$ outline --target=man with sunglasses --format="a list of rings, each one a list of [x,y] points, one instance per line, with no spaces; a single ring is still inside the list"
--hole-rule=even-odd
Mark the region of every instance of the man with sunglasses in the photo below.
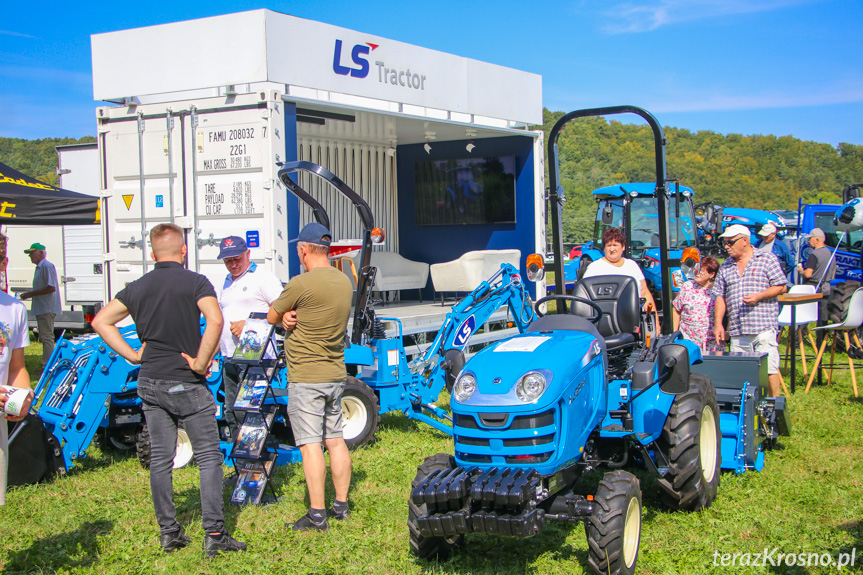
[[[252,312],[266,313],[282,291],[282,283],[273,273],[251,261],[250,252],[245,241],[236,235],[222,239],[218,259],[223,261],[229,273],[217,291],[218,299],[224,318],[224,323],[220,339],[220,352],[227,361],[231,358],[242,334],[245,321]],[[223,383],[225,395],[225,419],[228,424],[232,440],[235,439],[239,424],[236,413],[232,408],[237,396],[239,384],[239,368],[237,364],[225,362],[223,366]]]
[[[746,352],[763,352],[768,354],[768,382],[770,396],[776,397],[780,395],[779,355],[776,333],[778,326],[779,303],[776,297],[787,290],[787,280],[781,268],[779,261],[774,254],[754,249],[750,242],[750,230],[744,226],[735,224],[728,227],[719,237],[729,255],[719,269],[713,291],[716,296],[714,324],[714,333],[717,343],[731,338],[731,351]],[[727,309],[729,322],[727,334],[721,322]]]

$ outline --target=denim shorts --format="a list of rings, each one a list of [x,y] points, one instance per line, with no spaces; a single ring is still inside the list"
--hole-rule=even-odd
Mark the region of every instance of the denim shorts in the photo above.
[[[321,383],[290,383],[289,390],[288,412],[296,446],[314,443],[320,443],[325,439],[341,438],[343,434],[342,430],[343,426],[341,400],[346,381]]]
[[[776,340],[776,332],[770,329],[755,335],[750,335],[732,336],[730,350],[733,352],[743,352],[768,353],[768,374],[775,374],[779,372],[779,365],[780,361],[778,344]]]

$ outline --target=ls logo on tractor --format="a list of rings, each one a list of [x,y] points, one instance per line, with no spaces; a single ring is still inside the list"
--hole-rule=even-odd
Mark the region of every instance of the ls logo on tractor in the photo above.
[[[454,340],[454,346],[460,348],[465,346],[471,338],[476,326],[474,316],[470,315],[458,328]]]
[[[351,53],[351,60],[359,68],[353,68],[341,65],[342,40],[336,38],[335,45],[333,63],[333,70],[336,74],[345,76],[349,75],[356,78],[365,78],[369,75],[370,67],[369,62],[365,56],[371,51],[376,49],[379,45],[371,43],[359,44],[353,46]]]

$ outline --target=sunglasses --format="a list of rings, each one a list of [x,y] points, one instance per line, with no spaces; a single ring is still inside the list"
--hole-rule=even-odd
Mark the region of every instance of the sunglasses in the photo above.
[[[742,236],[730,241],[725,241],[723,242],[726,247],[732,247],[738,241],[743,239],[743,237]]]

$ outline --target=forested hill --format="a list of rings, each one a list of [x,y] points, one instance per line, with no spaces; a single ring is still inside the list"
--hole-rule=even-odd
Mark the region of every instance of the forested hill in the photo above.
[[[709,131],[691,131],[664,126],[667,143],[666,155],[668,176],[694,189],[697,203],[711,200],[725,206],[771,209],[796,209],[800,196],[806,202],[840,202],[842,189],[849,184],[863,182],[863,145],[842,144],[838,146],[771,135],[743,136],[736,134],[724,135]],[[595,203],[590,195],[593,189],[617,183],[655,180],[653,135],[647,124],[635,125],[600,118],[582,118],[569,123],[559,137],[561,180],[567,199],[564,209],[564,242],[589,240],[595,216]],[[564,113],[544,111],[544,129],[547,146],[549,130]]]
[[[850,184],[863,182],[863,145],[844,144],[834,147],[828,144],[800,140],[792,137],[724,135],[709,131],[693,132],[666,126],[668,175],[695,189],[697,202],[713,200],[725,206],[776,209],[796,209],[798,197],[807,202],[839,202],[842,188]],[[569,123],[560,136],[561,178],[567,197],[564,212],[564,241],[573,242],[588,239],[592,232],[596,205],[590,195],[593,189],[620,182],[652,181],[655,177],[652,133],[648,126],[627,124],[601,118],[582,118]],[[91,136],[79,139],[63,138],[32,140],[0,138],[0,161],[47,183],[56,184],[57,155],[53,146],[96,141]],[[552,125],[565,113],[544,111],[544,130],[547,138]]]
[[[56,173],[58,162],[55,146],[64,145],[95,142],[96,138],[88,136],[79,139],[71,138],[49,138],[33,140],[29,140],[14,138],[0,138],[0,162],[4,163],[10,167],[50,185],[58,185],[59,179]]]

